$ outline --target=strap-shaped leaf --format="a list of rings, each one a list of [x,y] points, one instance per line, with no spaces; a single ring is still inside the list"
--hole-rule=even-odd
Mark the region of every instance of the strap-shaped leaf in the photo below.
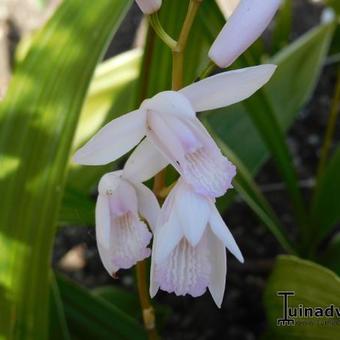
[[[340,147],[338,147],[334,155],[330,160],[321,179],[315,196],[315,200],[311,211],[313,220],[316,227],[315,233],[313,234],[313,238],[316,242],[322,240],[330,232],[332,227],[337,224],[340,220],[339,198],[340,178]]]
[[[268,339],[302,339],[326,339],[333,340],[338,338],[340,329],[339,318],[336,314],[335,308],[338,308],[338,313],[340,313],[340,279],[336,274],[325,268],[312,262],[303,260],[292,256],[280,256],[269,279],[264,298],[267,316],[268,332]],[[296,317],[289,317],[289,319],[295,321],[295,325],[285,326],[284,325],[278,326],[278,320],[284,319],[283,302],[283,296],[278,296],[278,292],[292,292],[296,295],[288,297],[288,306],[291,308],[297,308]],[[328,309],[328,315],[321,316],[319,310],[319,316],[309,317],[299,317],[299,309],[303,307]],[[287,309],[287,315],[295,315],[294,310],[289,314]],[[333,316],[331,316],[331,308],[333,308]]]
[[[93,294],[59,275],[57,275],[57,281],[61,297],[64,307],[67,322],[69,326],[71,334],[78,339],[146,339],[146,334],[144,329],[136,320],[113,304]]]
[[[0,267],[0,333],[4,338],[19,339],[45,339],[48,331],[49,266],[58,209],[61,198],[69,153],[79,114],[88,86],[96,65],[110,39],[130,5],[132,1],[108,0],[94,1],[68,0],[63,2],[56,13],[43,30],[36,35],[25,59],[17,67],[6,98],[0,108],[0,190],[1,194],[0,219],[0,246],[1,250]]]

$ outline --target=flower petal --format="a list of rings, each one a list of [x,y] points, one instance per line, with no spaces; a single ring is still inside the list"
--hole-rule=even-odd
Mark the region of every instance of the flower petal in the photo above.
[[[110,244],[110,232],[111,224],[110,217],[109,202],[107,196],[99,194],[97,199],[95,216],[96,220],[96,229],[97,241],[106,248],[109,248]]]
[[[132,183],[136,190],[138,202],[138,208],[140,215],[146,219],[151,229],[151,230],[155,230],[157,221],[159,217],[160,211],[160,207],[157,199],[155,195],[149,188],[144,185],[140,183]]]
[[[209,52],[209,56],[219,67],[224,68],[230,65],[262,34],[273,18],[282,0],[242,0],[221,31],[213,44]]]
[[[76,163],[86,165],[100,165],[109,163],[117,159],[126,153],[136,145],[138,144],[145,134],[146,130],[146,113],[142,110],[136,110],[113,120],[102,128],[92,139],[76,152],[73,159]]]
[[[158,11],[162,4],[162,0],[136,0],[137,3],[143,13],[148,15]]]
[[[160,151],[147,139],[145,139],[140,143],[130,156],[126,163],[124,167],[124,177],[132,180],[136,182],[143,182],[148,180],[154,176],[169,164]]]
[[[158,226],[156,230],[157,242],[153,244],[155,248],[154,259],[156,264],[160,263],[166,259],[166,258],[176,246],[180,241],[183,236],[183,232],[179,222],[175,215],[172,215],[167,223],[161,226]]]
[[[210,278],[208,287],[211,294],[216,305],[220,308],[223,300],[225,288],[226,276],[227,272],[226,255],[225,247],[222,241],[215,236],[215,234],[209,231],[207,236],[208,238],[208,245],[211,269]]]
[[[241,101],[249,97],[269,81],[277,66],[269,64],[245,68],[221,73],[192,84],[179,91],[188,98],[196,112],[205,111],[228,106]]]
[[[141,105],[141,109],[143,109],[146,111],[152,111],[158,113],[162,113],[167,116],[176,115],[180,117],[184,117],[185,116],[189,118],[195,117],[195,113],[191,104],[186,97],[179,92],[173,91],[164,91],[159,93],[150,99],[146,99]]]
[[[156,242],[157,236],[154,232],[153,243],[151,259],[150,276],[150,283],[149,292],[152,299],[157,293],[159,289],[159,284],[156,282],[155,277],[155,271],[156,267],[155,260],[155,251],[157,240]]]
[[[177,216],[180,223],[185,236],[189,243],[194,247],[199,243],[206,228],[211,210],[211,205],[209,200],[203,196],[196,194],[181,178],[177,184],[182,189],[178,191],[175,200],[175,208],[174,212]]]
[[[230,231],[224,222],[218,211],[216,207],[214,206],[212,210],[212,212],[210,216],[209,223],[213,232],[224,244],[227,249],[242,263],[244,262],[244,259],[238,246],[235,240]]]

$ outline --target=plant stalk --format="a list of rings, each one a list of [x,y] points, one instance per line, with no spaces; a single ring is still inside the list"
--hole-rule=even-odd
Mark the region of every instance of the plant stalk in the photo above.
[[[188,9],[177,44],[172,47],[173,57],[172,80],[172,90],[178,90],[183,87],[183,69],[184,53],[187,43],[189,35],[191,29],[200,4],[201,4],[202,0],[191,0]],[[151,303],[147,286],[146,269],[146,260],[137,263],[136,267],[137,275],[137,281],[140,303],[142,308],[144,324],[147,331],[149,340],[153,340],[158,339],[154,309]],[[153,191],[159,199],[161,194],[165,186],[165,169],[156,175],[154,180]],[[151,25],[156,27],[155,31],[158,35],[161,33],[160,37],[170,48],[174,41],[163,29],[158,21],[158,17],[151,19]]]

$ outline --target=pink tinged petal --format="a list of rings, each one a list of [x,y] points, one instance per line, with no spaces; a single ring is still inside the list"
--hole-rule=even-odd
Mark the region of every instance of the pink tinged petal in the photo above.
[[[104,195],[99,194],[97,199],[95,215],[96,221],[96,228],[97,240],[104,248],[108,249],[110,245],[110,237],[111,221],[109,204],[108,197]]]
[[[110,248],[105,248],[98,240],[98,232],[97,235],[97,243],[100,256],[104,266],[111,276],[115,276],[115,273],[121,268],[126,269],[130,268],[138,262],[150,256],[151,250],[147,247],[150,242],[152,235],[148,230],[146,225],[130,212],[119,217],[111,218]]]
[[[180,188],[177,193],[175,200],[175,206],[173,214],[176,214],[181,225],[184,235],[189,242],[191,246],[195,247],[200,241],[207,226],[209,217],[211,210],[211,205],[209,200],[203,196],[196,194],[181,178],[177,184]]]
[[[146,99],[141,105],[141,109],[148,111],[152,111],[162,113],[167,116],[175,115],[175,116],[191,118],[195,117],[195,111],[194,111],[190,101],[184,96],[180,92],[170,91],[164,91],[159,93],[150,99]]]
[[[165,158],[148,139],[144,139],[137,147],[133,152],[127,161],[124,167],[124,177],[132,180],[136,182],[143,182],[148,180],[153,177],[159,172],[166,167],[169,163]]]
[[[144,185],[140,183],[132,183],[136,191],[138,202],[138,207],[139,213],[148,223],[151,229],[151,230],[155,230],[157,222],[159,217],[160,211],[160,207],[157,199],[154,193],[148,188]]]
[[[264,85],[269,81],[277,67],[276,65],[266,64],[265,65],[255,66],[226,72],[218,74],[192,84],[184,88],[180,91],[191,103],[195,111],[198,112],[215,109],[231,105],[241,101],[251,96]]]
[[[179,162],[178,170],[181,174],[187,183],[193,186],[196,192],[202,195],[213,197],[218,197],[224,195],[227,190],[232,187],[232,180],[236,173],[236,168],[227,158],[223,156],[221,152],[215,143],[199,120],[195,118],[194,120],[187,121],[188,126],[198,139],[201,146],[194,150],[190,151],[185,154],[185,161]]]
[[[86,165],[100,165],[109,163],[117,159],[126,153],[139,143],[141,139],[145,136],[146,128],[146,113],[142,110],[136,110],[113,120],[102,128],[92,139],[76,152],[73,158],[76,163]]]
[[[151,250],[147,247],[153,235],[149,232],[145,223],[139,220],[137,216],[130,212],[112,220],[112,255],[111,259],[115,265],[121,268],[126,269],[131,267],[151,254]]]
[[[240,250],[235,240],[230,231],[224,222],[218,211],[216,207],[214,206],[212,210],[212,212],[210,216],[209,222],[211,229],[216,236],[221,240],[226,248],[242,263],[244,262],[244,259]]]
[[[209,283],[211,267],[209,261],[209,256],[206,237],[203,237],[196,247],[192,247],[184,237],[180,242],[162,263],[155,263],[154,274],[153,280],[161,289],[170,293],[174,292],[177,295],[184,295],[188,294],[194,297],[200,296],[204,294],[207,288]]]
[[[159,10],[162,4],[162,0],[136,0],[136,2],[140,8],[143,13],[148,15],[153,13]]]
[[[211,267],[211,271],[209,283],[208,287],[211,294],[216,305],[220,308],[223,300],[225,288],[226,277],[227,271],[226,256],[226,252],[225,247],[223,243],[220,239],[215,236],[215,234],[209,231],[207,236],[208,238],[208,242],[209,256]]]
[[[125,180],[121,180],[121,182],[116,189],[116,190],[111,193],[108,193],[111,216],[115,217],[119,217],[131,211],[134,215],[138,215],[138,201],[136,191],[134,187],[130,183]]]
[[[224,68],[230,65],[252,44],[257,40],[272,20],[281,3],[281,0],[241,0],[240,3],[227,22],[217,37],[210,49],[209,56],[219,67]]]

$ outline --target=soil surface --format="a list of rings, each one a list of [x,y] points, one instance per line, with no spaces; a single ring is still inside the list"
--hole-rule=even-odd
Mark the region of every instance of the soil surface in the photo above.
[[[224,217],[244,254],[247,262],[242,266],[230,255],[228,259],[228,273],[225,297],[221,310],[217,309],[208,293],[201,298],[177,297],[172,294],[159,293],[156,299],[159,303],[170,306],[171,312],[161,332],[164,339],[228,339],[233,340],[243,339],[247,340],[258,339],[267,326],[262,301],[262,294],[275,257],[283,252],[277,242],[240,199],[236,199],[233,205]],[[330,97],[333,91],[335,81],[334,68],[325,67],[313,98],[300,113],[299,117],[289,133],[288,138],[301,181],[307,196],[310,184],[313,180],[330,104]],[[55,266],[68,251],[78,245],[82,245],[84,249],[85,264],[83,269],[64,273],[81,284],[90,288],[106,285],[120,285],[133,290],[133,273],[129,271],[122,271],[119,280],[114,280],[105,272],[98,255],[93,228],[67,227],[58,233],[55,244],[54,259]],[[256,179],[286,226],[293,231],[294,225],[287,197],[281,180],[272,161],[268,161]],[[319,22],[321,8],[314,5],[307,5],[305,1],[295,0],[294,29],[292,40]],[[131,47],[133,35],[141,19],[138,9],[134,6],[107,53],[111,56]]]

